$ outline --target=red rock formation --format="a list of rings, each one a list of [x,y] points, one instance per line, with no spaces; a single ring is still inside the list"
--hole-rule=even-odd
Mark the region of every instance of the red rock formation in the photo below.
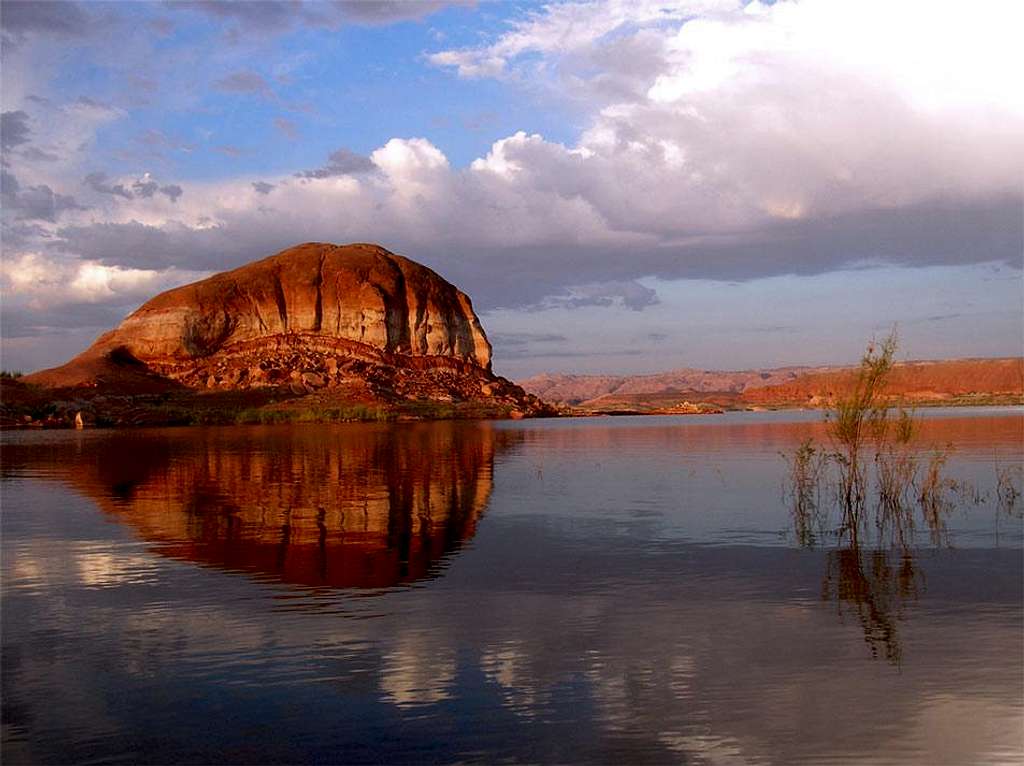
[[[639,375],[588,375],[542,374],[517,381],[524,389],[548,401],[574,404],[589,403],[601,397],[611,396],[628,398],[636,395],[669,394],[693,395],[710,393],[719,394],[738,394],[750,388],[781,384],[793,380],[805,373],[825,370],[826,368],[785,367],[767,370],[721,371],[683,368],[655,374]]]
[[[779,406],[816,407],[827,406],[836,395],[849,389],[855,379],[856,367],[825,367],[809,368],[785,367],[776,369],[727,372],[682,369],[654,375],[606,376],[539,375],[519,381],[525,390],[552,402],[565,402],[585,411],[614,412],[618,411],[657,412],[683,401],[713,403],[724,407]],[[1008,358],[902,362],[895,365],[886,390],[887,394],[914,403],[983,403],[990,400],[1018,404],[1024,394],[1024,358]]]
[[[87,351],[62,368],[35,374],[31,382],[67,385],[73,382],[73,367],[85,372],[86,362],[120,351],[148,365],[163,366],[174,378],[173,370],[254,341],[266,342],[278,336],[305,337],[312,342],[348,341],[380,351],[406,355],[448,357],[490,370],[491,348],[468,297],[430,269],[374,245],[359,244],[343,246],[313,243],[293,247],[269,258],[160,294],[136,310],[115,329],[99,338]]]
[[[971,359],[903,362],[895,365],[882,392],[888,397],[913,403],[963,402],[996,400],[1019,404],[1024,393],[1024,358]],[[805,375],[785,384],[745,390],[741,398],[748,404],[774,406],[828,406],[839,396],[847,394],[856,382],[856,368],[840,368]]]
[[[23,382],[49,388],[97,389],[104,392],[133,395],[173,390],[279,391],[291,397],[317,393],[317,407],[332,403],[323,399],[390,405],[402,402],[481,403],[498,413],[543,414],[547,406],[515,385],[491,373],[491,347],[467,296],[430,269],[375,245],[310,243],[291,248],[268,258],[155,296],[68,364],[26,376]]]

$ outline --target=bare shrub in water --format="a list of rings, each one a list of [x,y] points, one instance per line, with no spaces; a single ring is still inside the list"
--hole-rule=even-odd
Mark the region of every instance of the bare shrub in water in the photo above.
[[[787,462],[789,469],[784,495],[789,497],[794,523],[794,527],[798,543],[803,546],[813,546],[824,524],[824,516],[821,502],[822,482],[827,467],[828,455],[814,446],[813,439],[807,438],[791,457],[785,453],[781,455]]]
[[[1020,486],[1024,475],[1024,468],[1020,464],[1008,466],[1000,466],[996,464],[996,475],[997,483],[996,492],[998,507],[998,511],[1011,516],[1024,514],[1024,508],[1017,508],[1022,495]]]
[[[825,529],[827,513],[820,503],[822,479],[830,481],[842,516],[836,534],[856,547],[862,528],[867,529],[866,503],[872,486],[877,493],[874,518],[879,544],[886,540],[894,547],[906,549],[912,544],[917,507],[936,541],[942,538],[945,528],[944,519],[954,504],[949,495],[959,487],[942,475],[950,450],[936,450],[923,470],[914,443],[919,427],[913,413],[901,407],[894,414],[884,390],[894,364],[898,338],[894,332],[882,341],[868,345],[850,391],[840,394],[826,415],[826,426],[831,446],[827,452],[808,439],[791,455],[783,454],[788,464],[788,492],[796,536],[801,545],[815,544],[815,527]]]
[[[866,492],[866,473],[863,453],[870,438],[877,444],[885,440],[888,429],[886,405],[881,396],[881,390],[892,367],[896,346],[896,335],[891,335],[879,345],[870,343],[862,359],[853,390],[835,401],[832,410],[827,413],[828,432],[836,447],[833,456],[840,469],[839,482],[840,498],[845,514],[853,514],[863,508]]]
[[[891,423],[886,419],[879,421],[875,433],[875,458],[877,493],[876,524],[879,540],[889,538],[894,545],[904,548],[910,544],[914,529],[913,508],[911,493],[918,470],[918,459],[911,447],[911,442],[918,428],[911,413],[901,408],[897,419]]]
[[[920,481],[918,499],[923,517],[930,530],[932,541],[936,545],[945,541],[945,518],[952,512],[956,504],[952,496],[959,488],[957,483],[944,475],[944,469],[952,450],[948,446],[945,450],[937,449],[929,457]]]
[[[896,333],[892,333],[879,344],[869,344],[862,359],[852,391],[837,398],[832,408],[826,415],[829,436],[835,446],[831,456],[838,470],[837,492],[843,515],[840,533],[848,533],[852,542],[856,541],[863,513],[867,491],[867,467],[865,463],[865,452],[868,445],[873,442],[877,450],[890,439],[892,430],[906,429],[906,439],[908,443],[912,432],[912,422],[903,416],[893,429],[888,417],[888,406],[883,394],[884,385],[893,366],[897,343]]]

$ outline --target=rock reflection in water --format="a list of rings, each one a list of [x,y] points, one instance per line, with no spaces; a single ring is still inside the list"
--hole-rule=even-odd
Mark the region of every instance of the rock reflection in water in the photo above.
[[[95,499],[104,512],[132,528],[163,555],[228,570],[245,571],[290,584],[344,588],[383,588],[431,576],[441,559],[471,538],[491,495],[495,445],[510,438],[485,424],[455,424],[397,427],[354,426],[331,429],[255,428],[245,436],[213,429],[197,439],[116,436],[88,445],[68,468],[70,481]]]

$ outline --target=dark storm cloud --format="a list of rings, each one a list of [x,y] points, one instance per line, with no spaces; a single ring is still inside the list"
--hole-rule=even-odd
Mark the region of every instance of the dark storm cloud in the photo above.
[[[495,333],[489,336],[497,355],[507,359],[531,358],[535,356],[542,356],[549,352],[544,349],[551,349],[551,344],[563,344],[568,342],[568,337],[564,335],[555,333],[539,333],[522,332],[518,333]],[[540,350],[536,350],[539,345]]]
[[[113,106],[107,103],[99,101],[87,96],[82,96],[77,99],[76,103],[83,106],[89,107],[103,111],[115,111]]]
[[[19,218],[52,221],[56,221],[64,211],[83,209],[72,196],[56,193],[47,185],[43,184],[38,186],[28,187],[17,194],[15,202],[10,208],[19,211]]]
[[[740,280],[781,274],[817,274],[846,267],[859,261],[868,262],[878,261],[907,266],[950,265],[998,261],[1020,268],[1024,234],[1023,199],[1016,195],[1005,195],[981,201],[935,201],[898,208],[868,210],[835,217],[780,224],[767,228],[750,242],[719,248],[709,246],[693,248],[696,254],[715,255],[715,278]],[[654,275],[676,273],[671,264],[665,264]],[[687,276],[694,271],[695,263],[692,259],[680,276]]]
[[[25,111],[18,110],[16,111],[4,111],[0,117],[0,141],[3,149],[9,149],[29,142],[31,131],[29,124],[29,116]]]
[[[568,341],[568,337],[562,334],[548,333],[532,333],[524,332],[522,333],[496,333],[490,336],[491,341],[497,346],[506,347],[519,347],[526,346],[532,343],[556,343]]]
[[[618,349],[587,351],[566,351],[552,350],[532,351],[524,349],[515,349],[504,351],[501,356],[505,359],[553,358],[557,359],[603,357],[622,357],[641,356],[649,353],[649,349],[637,348],[629,348],[627,349]]]
[[[22,187],[15,176],[4,170],[0,172],[0,195],[2,199],[4,212],[14,213],[16,218],[23,220],[38,220],[55,222],[64,211],[83,209],[72,196],[56,193],[46,184],[27,187]]]
[[[18,38],[32,34],[70,37],[85,36],[90,32],[94,23],[93,17],[86,12],[82,4],[57,0],[4,0],[0,17],[4,38],[13,37]]]
[[[267,80],[257,73],[250,71],[238,71],[218,80],[214,83],[214,88],[222,92],[231,93],[249,93],[267,97],[272,96],[272,91]]]
[[[158,183],[149,179],[144,180],[140,180],[133,183],[132,188],[136,195],[145,198],[150,198],[158,191],[159,187]]]
[[[80,226],[66,226],[58,230],[54,249],[108,265],[118,265],[141,269],[165,269],[171,266],[200,270],[216,270],[240,265],[257,257],[270,254],[296,242],[270,240],[261,243],[259,235],[254,232],[217,227],[194,229],[178,223],[170,223],[160,228],[134,221],[129,223],[103,223]]]
[[[575,286],[568,295],[548,297],[539,308],[578,308],[590,306],[612,306],[618,303],[635,311],[640,311],[647,307],[658,304],[659,300],[656,291],[633,281],[627,282],[610,282]]]
[[[124,184],[113,184],[109,183],[107,174],[102,172],[94,172],[89,174],[84,178],[82,184],[98,193],[120,197],[126,199],[133,199],[137,198],[148,199],[152,198],[158,193],[165,195],[174,203],[183,193],[183,188],[175,184],[162,185],[147,175],[133,182],[129,190]]]
[[[443,2],[436,0],[340,0],[334,2],[303,2],[299,0],[264,0],[260,2],[237,2],[233,0],[197,0],[188,2],[168,2],[165,7],[175,10],[201,13],[211,18],[236,25],[240,31],[267,34],[286,32],[294,26],[304,26],[336,29],[346,23],[362,25],[384,25],[423,18],[449,5],[466,3]]]
[[[121,197],[127,199],[133,199],[133,194],[122,184],[111,185],[108,181],[107,174],[102,172],[94,172],[88,174],[83,180],[82,184],[98,193]]]
[[[252,188],[258,193],[262,195],[266,195],[275,188],[276,188],[274,184],[261,181],[251,183]]]
[[[352,23],[371,25],[383,25],[424,18],[450,5],[464,5],[468,3],[456,3],[433,0],[420,0],[413,2],[406,0],[336,0],[333,4],[343,19]]]
[[[178,11],[191,11],[201,13],[213,18],[237,23],[245,29],[263,31],[280,31],[289,28],[302,17],[302,3],[297,0],[263,0],[259,2],[238,2],[234,0],[196,0],[187,2],[165,2],[166,8]]]
[[[355,153],[345,148],[339,148],[329,156],[327,164],[319,168],[297,172],[296,177],[303,178],[318,179],[342,175],[354,175],[373,171],[376,167],[368,157]]]
[[[176,184],[168,184],[160,187],[159,192],[169,198],[172,202],[176,202],[177,200],[183,193],[182,187]]]
[[[26,246],[31,242],[47,239],[51,237],[50,229],[37,223],[20,222],[16,223],[10,223],[4,222],[2,232],[2,240],[5,248],[15,250]]]
[[[1020,198],[1000,198],[975,204],[945,202],[774,226],[746,236],[743,241],[723,241],[711,244],[631,246],[627,255],[620,246],[571,245],[481,249],[475,242],[430,241],[409,235],[387,238],[379,231],[350,231],[330,222],[318,223],[298,231],[271,218],[240,215],[217,226],[199,229],[172,222],[160,228],[139,223],[63,227],[58,233],[57,248],[111,265],[161,269],[172,265],[197,270],[216,270],[237,266],[305,240],[330,241],[380,240],[386,247],[427,264],[472,296],[477,309],[542,307],[553,295],[558,306],[623,305],[639,310],[655,302],[657,295],[634,280],[646,276],[673,279],[747,280],[789,274],[816,275],[871,260],[904,266],[959,265],[999,261],[1019,270],[1024,239]]]
[[[865,262],[879,262],[910,267],[961,265],[998,261],[1020,270],[1024,248],[1023,198],[1011,195],[975,202],[941,200],[895,209],[871,210],[830,218],[778,224],[747,233],[742,239],[693,244],[630,247],[627,258],[620,247],[585,246],[523,247],[491,250],[491,258],[471,258],[450,248],[400,243],[412,253],[418,253],[473,297],[475,304],[484,309],[531,307],[575,284],[633,280],[647,275],[667,279],[699,279],[742,281],[782,275],[817,275]]]
[[[6,301],[0,308],[0,335],[5,338],[36,337],[89,328],[106,329],[117,325],[129,310],[138,304],[136,300],[126,304],[122,299],[115,304],[82,302],[63,304],[56,310],[51,308],[37,309],[25,306],[15,306]]]
[[[61,159],[58,155],[45,151],[33,146],[21,151],[20,155],[25,159],[34,162],[54,162]]]

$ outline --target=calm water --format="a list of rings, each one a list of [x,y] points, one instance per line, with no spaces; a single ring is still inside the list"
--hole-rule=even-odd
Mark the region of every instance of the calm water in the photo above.
[[[12,433],[2,434],[3,762],[472,762],[531,761],[641,763],[1016,763],[1024,760],[1024,625],[1021,517],[998,507],[996,469],[1020,466],[1024,423],[1020,410],[926,411],[924,442],[956,447],[946,472],[961,483],[955,506],[935,526],[917,519],[905,549],[838,543],[826,533],[819,548],[799,546],[782,489],[786,466],[778,454],[821,430],[818,414],[749,413],[695,418],[625,418],[523,422]]]

